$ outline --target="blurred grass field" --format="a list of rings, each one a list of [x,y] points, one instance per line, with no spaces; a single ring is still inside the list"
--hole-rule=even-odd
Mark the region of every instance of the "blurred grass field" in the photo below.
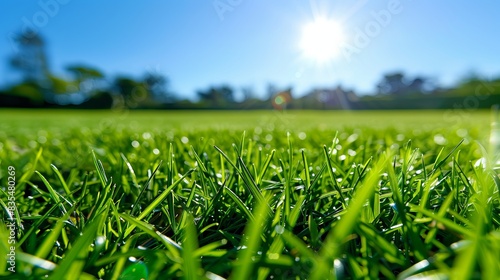
[[[64,128],[100,128],[109,125],[119,128],[129,128],[141,130],[161,130],[172,129],[199,130],[219,128],[226,128],[236,130],[247,130],[259,126],[273,125],[286,130],[307,130],[311,129],[332,130],[348,127],[355,128],[367,128],[382,129],[390,127],[403,130],[423,129],[476,128],[480,130],[489,129],[489,112],[485,110],[475,110],[471,111],[457,110],[428,111],[424,110],[414,111],[139,111],[117,110],[113,111],[69,110],[0,110],[0,129],[5,132],[9,130],[25,132],[32,132],[39,129]]]
[[[11,279],[39,279],[45,275],[58,279],[155,279],[161,276],[173,279],[367,279],[430,279],[424,277],[440,277],[446,279],[491,279],[499,274],[500,222],[498,178],[486,163],[490,124],[490,112],[419,111],[347,112],[299,111],[271,112],[187,111],[48,111],[0,110],[0,181],[5,187],[8,166],[15,166],[17,211],[13,217],[4,214],[4,220],[14,220],[17,225],[17,273],[10,274],[5,263],[0,263],[0,274]],[[0,256],[7,253],[7,229],[0,226]],[[4,186],[0,194],[5,202],[7,195]]]

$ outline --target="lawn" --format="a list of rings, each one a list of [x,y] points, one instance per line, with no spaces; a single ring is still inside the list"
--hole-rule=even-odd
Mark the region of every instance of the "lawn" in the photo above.
[[[490,117],[487,111],[390,111],[386,112],[252,111],[247,112],[173,111],[48,111],[0,110],[0,174],[3,220],[0,230],[0,253],[7,261],[0,263],[0,274],[6,279],[84,279],[372,279],[376,278],[449,279],[493,279],[500,275],[500,217],[498,177],[491,168],[489,149]]]

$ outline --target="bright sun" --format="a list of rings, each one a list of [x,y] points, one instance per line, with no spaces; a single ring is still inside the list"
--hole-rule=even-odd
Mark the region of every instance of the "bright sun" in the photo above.
[[[342,46],[345,40],[341,25],[334,21],[322,18],[320,18],[304,26],[301,39],[300,46],[306,57],[313,59],[320,63],[327,62],[336,58],[340,54]]]

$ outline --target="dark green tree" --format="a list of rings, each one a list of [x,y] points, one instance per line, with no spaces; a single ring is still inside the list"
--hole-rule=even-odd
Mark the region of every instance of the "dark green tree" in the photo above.
[[[233,108],[235,103],[234,96],[234,90],[230,86],[226,85],[220,86],[212,86],[206,90],[202,90],[197,92],[201,102],[208,107],[213,108],[226,109]]]
[[[20,72],[21,76],[21,82],[7,90],[7,94],[31,100],[36,104],[42,104],[44,100],[50,99],[52,95],[50,90],[52,82],[50,79],[50,73],[48,65],[44,39],[37,33],[31,30],[27,30],[24,32],[19,34],[15,37],[15,41],[17,44],[17,51],[9,60],[10,67],[14,70]]]
[[[397,72],[393,73],[384,75],[383,79],[377,84],[378,93],[381,94],[394,94],[398,95],[404,93],[405,87],[406,89],[406,84],[404,80],[404,73],[400,72]]]
[[[167,77],[159,73],[148,72],[145,76],[143,81],[151,97],[161,102],[173,102],[175,98],[173,94],[168,89],[169,85],[169,81]]]
[[[75,86],[76,86],[79,93],[83,95],[87,98],[89,98],[97,94],[101,94],[103,89],[105,85],[105,76],[101,71],[96,68],[82,64],[74,64],[65,68],[73,77]]]
[[[394,73],[386,74],[382,79],[377,85],[377,89],[379,94],[386,94],[399,96],[403,95],[414,94],[419,94],[431,91],[435,89],[435,86],[429,78],[422,76],[417,76],[413,78],[407,78],[403,72],[396,72]]]
[[[138,81],[130,77],[120,76],[116,77],[113,83],[113,91],[118,95],[116,95],[126,107],[130,108],[134,108],[138,107],[142,104],[150,99],[149,90],[148,92],[147,85],[142,81]]]
[[[22,73],[23,81],[30,82],[42,83],[47,81],[50,74],[46,52],[44,39],[37,33],[30,30],[28,30],[14,38],[18,46],[18,51],[10,58],[10,64],[13,69],[18,70]]]

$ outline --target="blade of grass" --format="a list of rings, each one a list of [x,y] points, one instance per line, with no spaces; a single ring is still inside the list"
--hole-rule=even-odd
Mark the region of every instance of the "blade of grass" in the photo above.
[[[69,217],[69,213],[70,213],[74,211],[74,206],[65,216],[57,220],[56,225],[54,226],[49,234],[38,247],[35,256],[43,259],[47,257],[52,249],[54,248],[54,244],[55,244],[59,236],[63,230],[64,224],[68,219]]]
[[[201,264],[200,257],[195,255],[195,252],[198,248],[198,236],[192,215],[188,215],[184,232],[183,241],[184,239],[183,245],[182,258],[183,256],[184,279],[192,280],[196,280],[200,279],[203,272],[201,268]]]
[[[378,233],[373,226],[364,222],[360,222],[357,227],[357,231],[359,232],[359,235],[365,237],[372,244],[376,246],[370,246],[376,249],[387,261],[403,266],[406,264],[405,259],[398,248],[384,238],[379,231]]]
[[[121,212],[120,217],[124,219],[133,225],[137,227],[155,239],[159,241],[168,248],[171,253],[178,255],[178,251],[182,250],[181,246],[174,241],[170,238],[164,235],[158,231],[151,225],[138,219]]]
[[[309,168],[309,166],[305,152],[303,148],[301,151],[301,154],[304,168],[305,186],[307,191],[311,186],[311,182]]]
[[[235,193],[230,189],[226,187],[224,187],[227,193],[233,200],[239,208],[240,208],[250,221],[254,220],[254,217],[251,211]]]
[[[354,194],[352,200],[341,219],[329,233],[320,252],[320,260],[313,270],[310,276],[312,280],[329,278],[334,278],[333,264],[333,260],[339,256],[341,246],[346,237],[351,233],[357,222],[366,203],[367,199],[371,197],[375,190],[382,171],[388,161],[389,155],[384,153],[378,160],[357,189]],[[330,160],[328,156],[326,160]]]
[[[238,253],[238,259],[234,269],[229,279],[252,279],[254,274],[253,270],[255,263],[253,259],[259,250],[260,245],[262,241],[261,236],[265,231],[266,226],[265,225],[268,217],[268,205],[266,200],[261,203],[258,203],[253,214],[255,218],[249,222],[245,228],[241,248]]]
[[[24,173],[18,181],[17,189],[18,188],[24,188],[26,183],[27,183],[35,171],[42,155],[43,149],[44,148],[40,148],[37,153],[30,169],[25,173]]]
[[[98,174],[100,180],[103,187],[105,188],[109,183],[103,166],[101,161],[97,159],[97,158],[94,151],[92,150],[91,149],[94,164]]]
[[[302,258],[306,258],[313,262],[313,264],[316,264],[317,259],[317,255],[299,238],[291,232],[283,228],[278,228],[277,230],[281,232],[280,236],[289,247],[290,249],[297,250],[300,254]]]
[[[60,208],[62,215],[65,215],[67,211],[62,203],[61,204],[60,203],[61,201],[59,197],[59,195],[54,189],[48,181],[42,174],[37,171],[34,172],[42,179],[42,181],[47,188],[50,194],[51,199],[57,204],[60,204],[60,207]]]
[[[274,148],[268,156],[267,156],[265,161],[261,168],[259,173],[255,180],[256,184],[259,186],[261,185],[263,178],[274,156],[275,152]]]
[[[434,165],[432,169],[431,174],[433,173],[443,165],[449,157],[455,153],[460,145],[464,142],[464,139],[463,139],[441,160],[439,159],[442,153],[444,148],[442,149],[436,158]]]
[[[66,193],[66,195],[70,198],[72,198],[72,194],[62,175],[59,171],[55,165],[51,164],[51,167],[52,169],[55,173],[58,179]]]
[[[54,263],[37,257],[23,252],[16,252],[16,256],[17,260],[21,263],[27,264],[37,268],[37,269],[41,269],[45,271],[52,271],[59,267]],[[94,280],[98,278],[96,278],[88,273],[82,272],[80,276],[79,280]],[[22,280],[26,279],[26,276],[19,273],[18,275],[14,274],[6,279],[18,279]],[[46,279],[46,272],[43,276],[39,275],[40,279]],[[70,279],[68,278],[62,278],[65,279]]]
[[[104,219],[102,218],[96,219],[86,226],[85,230],[79,238],[75,241],[73,245],[65,255],[65,256],[53,273],[49,276],[49,280],[53,279],[56,280],[60,279],[75,280],[80,279],[84,265],[85,265],[85,260],[89,252],[89,248],[97,233],[98,227],[102,224]]]
[[[238,156],[238,164],[240,168],[230,160],[228,156],[219,148],[215,145],[214,147],[230,164],[241,177],[245,183],[244,185],[249,192],[253,195],[256,200],[260,203],[264,198],[262,194],[251,177],[251,173],[250,172],[246,167],[240,156]],[[237,150],[235,145],[232,146]]]
[[[131,211],[131,215],[135,215],[135,212],[140,208],[138,208],[140,204],[140,200],[142,196],[149,187],[154,178],[155,175],[159,169],[162,163],[162,161],[160,161],[156,168],[155,168],[153,172],[148,178],[141,191],[137,197],[133,207]]]
[[[138,186],[138,183],[136,174],[134,168],[133,169],[132,165],[125,155],[126,154],[120,153],[120,155],[123,161],[126,165],[128,170],[129,170],[132,181],[134,184],[134,185]]]
[[[143,212],[141,212],[137,218],[138,220],[142,220],[143,219],[147,216],[156,208],[161,204],[170,193],[170,191],[184,180],[190,174],[194,171],[194,169],[190,169],[189,171],[176,181],[170,186],[167,187],[160,195],[155,198],[153,202],[149,204]],[[132,231],[135,227],[133,224],[126,229],[125,233],[125,237],[127,237]]]
[[[346,201],[341,189],[338,185],[336,179],[331,163],[331,160],[326,146],[323,146],[323,149],[326,162],[329,175],[330,175],[331,181],[335,190],[337,191],[341,201],[341,203],[345,209],[347,208]]]
[[[459,225],[448,219],[429,210],[422,208],[422,206],[414,205],[410,205],[411,212],[412,211],[414,211],[422,214],[436,221],[437,223],[441,223],[450,230],[454,231],[464,236],[469,238],[474,236],[474,232],[460,225]]]
[[[455,194],[452,191],[446,198],[442,205],[441,205],[437,215],[441,219],[445,219],[445,215],[446,215],[450,206],[454,199]],[[436,227],[432,228],[427,235],[424,242],[428,244],[435,238],[438,229],[437,225]]]

